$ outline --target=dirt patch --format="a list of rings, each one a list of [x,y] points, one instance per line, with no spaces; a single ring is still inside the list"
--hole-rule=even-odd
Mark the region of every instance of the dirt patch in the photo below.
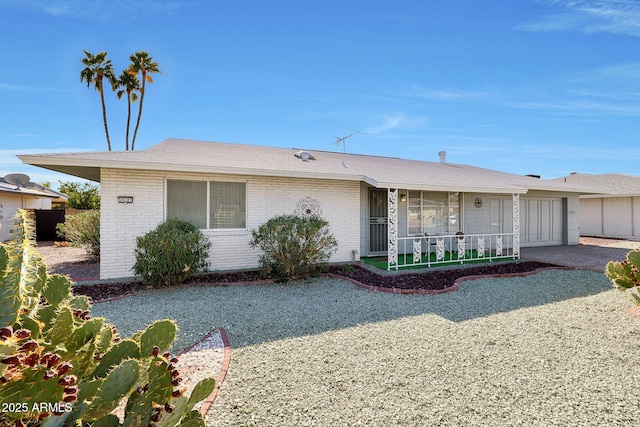
[[[86,281],[99,279],[100,265],[98,261],[88,256],[85,249],[77,247],[67,246],[56,246],[51,242],[39,242],[34,249],[42,258],[50,274],[60,274],[69,276],[73,281]]]

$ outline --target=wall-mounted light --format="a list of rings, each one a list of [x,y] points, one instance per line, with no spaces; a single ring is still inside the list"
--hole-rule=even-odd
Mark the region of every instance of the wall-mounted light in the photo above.
[[[401,202],[405,202],[406,200],[406,194],[400,194],[400,200]]]

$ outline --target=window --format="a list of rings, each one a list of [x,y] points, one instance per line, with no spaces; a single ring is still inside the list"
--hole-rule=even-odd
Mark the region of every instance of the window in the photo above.
[[[169,179],[167,183],[167,219],[176,218],[182,219],[190,222],[201,229],[229,229],[246,228],[246,183],[242,182],[202,181],[174,180]]]
[[[189,222],[201,229],[207,228],[206,208],[207,198],[207,181],[195,181],[167,180],[167,219],[178,218]]]
[[[408,213],[408,235],[430,235],[448,233],[454,233],[460,230],[460,206],[459,193],[416,191],[409,191],[407,215]]]
[[[246,220],[245,213],[246,209],[245,190],[245,183],[237,182],[210,182],[211,189],[210,194],[210,208],[211,228],[246,228]]]

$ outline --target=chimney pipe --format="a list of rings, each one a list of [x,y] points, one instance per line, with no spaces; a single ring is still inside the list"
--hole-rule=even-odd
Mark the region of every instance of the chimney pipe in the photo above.
[[[446,164],[446,151],[441,151],[437,153],[440,159],[440,163],[444,164],[445,162]]]

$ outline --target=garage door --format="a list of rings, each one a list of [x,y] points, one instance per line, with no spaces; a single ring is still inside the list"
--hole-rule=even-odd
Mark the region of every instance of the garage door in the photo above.
[[[541,246],[560,245],[564,244],[564,226],[563,203],[562,198],[521,198],[520,207],[521,246],[525,247],[530,246]]]
[[[522,247],[564,245],[564,227],[563,202],[562,198],[532,198],[520,197],[520,244]],[[492,233],[498,233],[511,232],[513,227],[512,218],[512,198],[498,197],[491,197],[491,211]]]

